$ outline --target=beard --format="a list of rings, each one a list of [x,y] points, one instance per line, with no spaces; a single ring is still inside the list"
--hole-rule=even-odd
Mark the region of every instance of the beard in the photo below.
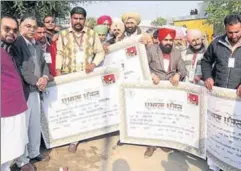
[[[236,44],[238,41],[239,43],[239,41],[241,37],[241,36],[235,39],[231,38],[228,38],[228,39],[231,43]]]
[[[202,44],[198,44],[191,47],[195,48],[193,49],[200,50],[202,46]]]
[[[169,44],[165,45],[160,44],[159,46],[163,53],[166,54],[170,54],[172,50],[173,46]]]
[[[1,41],[8,45],[10,45],[14,43],[16,39],[16,36],[12,35],[8,35],[4,37],[4,36],[1,37]]]
[[[119,32],[115,32],[114,34],[115,38],[116,36],[117,38],[120,33]]]
[[[125,30],[128,34],[132,34],[136,32],[137,28],[138,27],[126,27]]]
[[[191,46],[190,44],[190,48],[192,52],[193,51],[195,53],[196,53],[203,49],[204,48],[204,44],[198,44],[200,45]]]

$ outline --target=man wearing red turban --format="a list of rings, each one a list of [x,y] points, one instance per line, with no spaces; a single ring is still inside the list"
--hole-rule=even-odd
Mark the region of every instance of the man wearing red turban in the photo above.
[[[108,40],[112,38],[112,35],[110,33],[110,28],[112,24],[112,18],[111,17],[107,15],[102,15],[104,16],[100,16],[97,20],[97,25],[106,25],[108,28],[108,32],[106,38],[106,40]]]
[[[158,32],[158,37],[160,44],[157,44],[147,45],[147,52],[148,62],[152,78],[154,84],[159,84],[160,80],[169,80],[174,86],[178,86],[179,81],[185,80],[184,79],[187,73],[185,66],[183,59],[182,61],[181,51],[180,51],[173,47],[174,41],[176,35],[176,31],[172,29],[166,28],[161,28]],[[146,157],[151,157],[156,149],[156,147],[152,147],[148,146],[146,151],[144,155]],[[161,149],[164,151],[168,151],[171,149],[163,148]]]

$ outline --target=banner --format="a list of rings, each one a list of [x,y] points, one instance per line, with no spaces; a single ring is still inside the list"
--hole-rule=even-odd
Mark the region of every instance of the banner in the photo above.
[[[220,88],[215,87],[211,92],[207,92],[208,96],[207,101],[208,106],[207,115],[207,156],[218,166],[225,171],[241,171],[241,99],[238,99],[235,90]]]
[[[146,51],[145,46],[134,39],[127,39],[122,41],[108,47],[109,51],[109,52],[105,57],[104,63],[103,65],[107,67],[116,67],[120,69],[121,73],[122,79],[126,81],[135,81],[150,80],[151,82],[151,77],[150,73],[149,68]]]
[[[55,82],[51,82],[45,93],[43,93],[42,112],[41,122],[43,137],[47,148],[50,148],[93,137],[116,131],[118,130],[119,120],[119,100],[118,91],[120,74],[118,69],[108,68],[97,68],[93,73],[85,75],[78,73],[65,75],[55,78]]]
[[[155,85],[147,83],[140,84],[130,83],[126,83],[122,84],[120,93],[121,99],[121,117],[120,138],[121,142],[127,143],[166,147],[172,148],[185,151],[205,159],[206,155],[205,140],[205,108],[203,95],[202,91],[203,91],[202,87],[188,83],[179,83],[178,87],[171,86],[171,82],[161,81],[159,85]]]

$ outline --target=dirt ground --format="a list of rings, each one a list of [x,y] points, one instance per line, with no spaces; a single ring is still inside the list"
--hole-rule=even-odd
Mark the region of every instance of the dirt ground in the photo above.
[[[42,162],[34,163],[34,165],[38,171],[59,171],[59,167],[68,167],[70,171],[209,171],[207,166],[206,161],[183,152],[176,151],[172,151],[168,153],[164,152],[159,148],[155,151],[152,157],[148,158],[144,158],[145,146],[127,145],[128,144],[120,145],[116,145],[119,138],[118,134],[110,134],[104,136],[95,138],[87,141],[82,142],[79,144],[77,152],[73,154],[68,152],[68,146],[59,147],[51,150],[47,151],[51,157],[50,161],[46,162]],[[13,167],[12,171],[17,171],[17,169]]]

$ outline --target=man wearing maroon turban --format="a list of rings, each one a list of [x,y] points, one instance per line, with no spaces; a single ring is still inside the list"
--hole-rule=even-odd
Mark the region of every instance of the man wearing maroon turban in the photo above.
[[[110,28],[112,24],[112,18],[111,17],[107,15],[102,15],[104,16],[100,16],[97,20],[97,25],[106,25],[108,28],[108,32],[106,38],[106,40],[108,40],[112,38],[112,36],[110,32]]]
[[[149,66],[152,78],[154,84],[159,84],[160,80],[168,80],[175,86],[177,86],[179,82],[180,81],[184,80],[185,77],[187,72],[185,66],[184,62],[182,59],[181,55],[181,51],[180,51],[173,47],[174,40],[176,35],[176,31],[172,29],[166,28],[161,28],[158,32],[158,37],[160,44],[157,44],[147,45],[147,54]],[[156,149],[156,147],[152,147],[148,146],[146,151],[144,155],[146,157],[151,157]],[[163,148],[161,149],[164,151],[168,151],[171,149]]]

